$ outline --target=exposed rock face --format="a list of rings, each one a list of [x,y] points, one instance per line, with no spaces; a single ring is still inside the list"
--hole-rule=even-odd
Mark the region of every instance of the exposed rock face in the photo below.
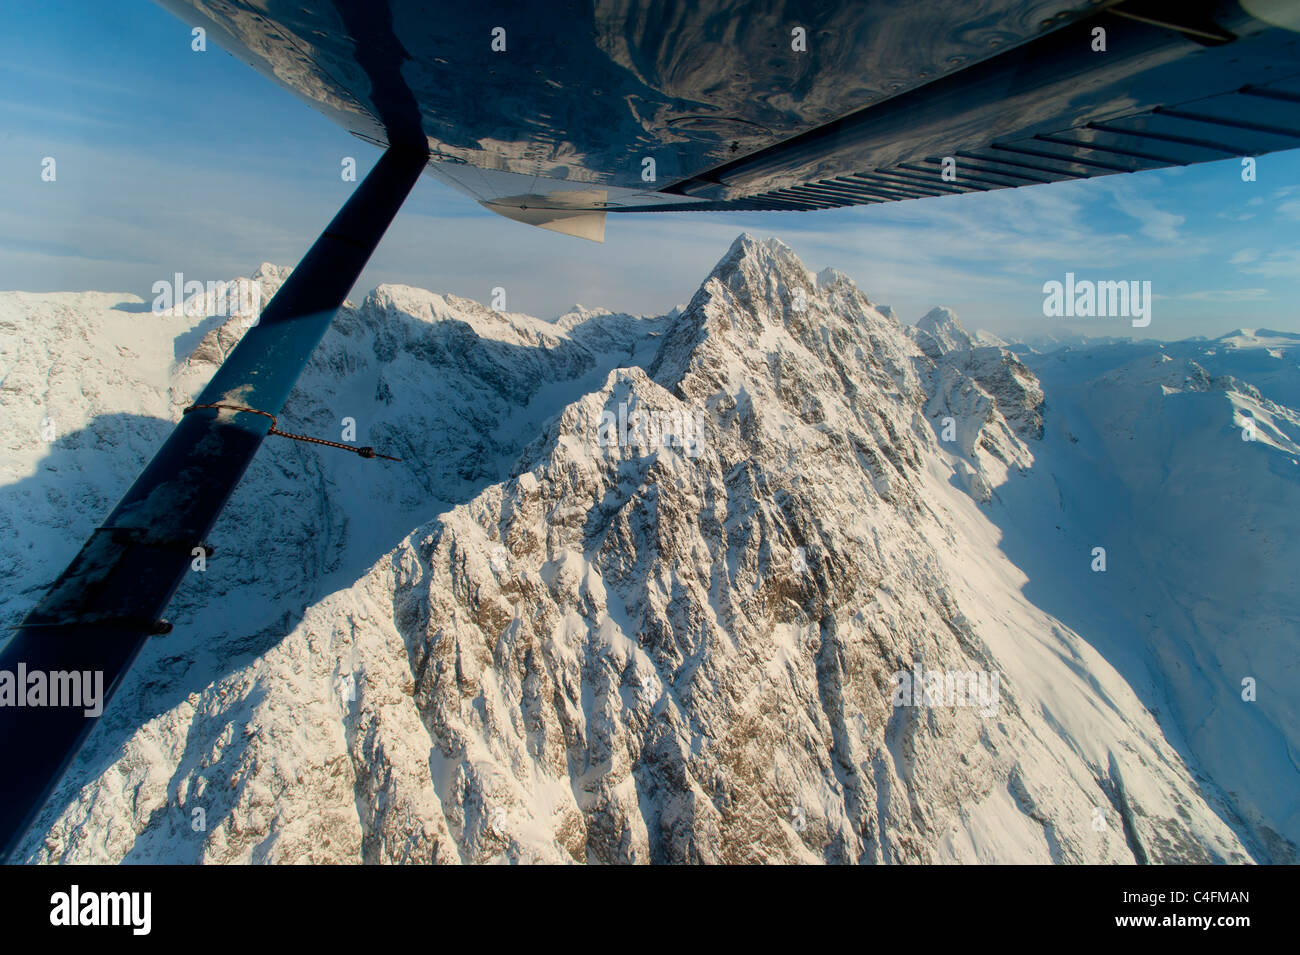
[[[926,409],[929,417],[937,420],[941,439],[955,441],[962,453],[957,463],[958,473],[967,490],[983,502],[988,502],[1009,468],[1024,469],[1032,465],[1034,457],[1023,439],[1042,438],[1044,394],[1036,376],[1002,343],[989,344],[968,334],[951,310],[938,306],[907,330],[919,349],[933,363],[927,384],[931,399]]]
[[[178,633],[166,650],[148,651],[24,847],[32,861],[697,862],[1244,861],[1251,855],[1125,681],[1085,640],[1024,597],[1025,574],[998,549],[998,530],[953,479],[960,472],[978,500],[1032,464],[1044,396],[1035,376],[1006,349],[972,340],[948,312],[906,330],[837,272],[809,273],[785,245],[740,237],[683,311],[654,320],[582,310],[551,324],[408,288],[382,287],[340,317],[285,412],[298,429],[322,433],[347,414],[366,422],[357,439],[404,457],[388,472],[315,447],[269,442],[219,528],[238,556],[181,594]],[[178,390],[207,375],[194,359],[171,372]],[[953,417],[959,440],[943,441],[942,417]]]

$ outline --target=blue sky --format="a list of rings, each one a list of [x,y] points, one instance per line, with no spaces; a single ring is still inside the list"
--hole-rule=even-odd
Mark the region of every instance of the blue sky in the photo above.
[[[505,221],[427,177],[421,181],[354,291],[354,299],[381,282],[401,282],[488,302],[493,286],[506,287],[509,309],[550,317],[577,303],[656,314],[686,300],[741,231],[786,240],[813,270],[833,266],[850,275],[874,302],[891,305],[908,322],[939,303],[953,308],[967,325],[1010,335],[1072,331],[1178,338],[1248,327],[1300,330],[1300,150],[1259,157],[1257,182],[1242,182],[1239,159],[1182,169],[819,213],[610,216],[603,246]],[[49,0],[10,12],[0,44],[0,289],[125,291],[149,298],[152,284],[178,271],[201,282],[247,275],[262,261],[293,265],[354,187],[339,177],[341,157],[354,156],[363,175],[379,154],[212,44],[204,54],[191,51],[189,28],[146,0]],[[1061,320],[1042,316],[1043,284],[1070,271],[1080,278],[1150,280],[1155,297],[1151,327],[1136,331],[1123,319]],[[41,182],[41,162],[51,155],[57,162],[57,181]]]

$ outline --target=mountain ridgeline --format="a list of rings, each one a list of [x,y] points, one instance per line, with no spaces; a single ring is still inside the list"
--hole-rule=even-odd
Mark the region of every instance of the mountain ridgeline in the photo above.
[[[283,428],[337,440],[344,420],[395,464],[271,437],[211,535],[214,556],[183,585],[170,612],[177,629],[144,652],[20,850],[29,862],[1295,862],[1300,841],[1300,695],[1295,677],[1300,524],[1300,336],[1242,331],[1213,341],[1113,343],[1041,353],[968,332],[943,308],[906,327],[834,269],[813,275],[782,242],[739,237],[685,307],[655,318],[579,308],[550,322],[404,286],[382,286],[341,311],[279,419]],[[130,295],[2,293],[4,483],[0,498],[5,624],[16,623],[108,509],[242,332],[240,318],[150,314]],[[266,265],[253,276],[267,301],[287,273]]]

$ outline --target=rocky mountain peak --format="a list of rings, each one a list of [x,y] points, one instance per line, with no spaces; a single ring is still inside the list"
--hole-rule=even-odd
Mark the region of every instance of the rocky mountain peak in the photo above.
[[[936,359],[947,353],[955,351],[968,351],[975,346],[975,340],[959,321],[955,313],[947,307],[938,306],[926,313],[915,325],[915,338],[920,349],[931,358]]]

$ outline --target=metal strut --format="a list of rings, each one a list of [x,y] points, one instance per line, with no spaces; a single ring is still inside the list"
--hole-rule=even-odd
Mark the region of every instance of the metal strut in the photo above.
[[[191,564],[193,547],[199,547],[245,471],[308,360],[427,162],[427,152],[417,147],[390,147],[333,219],[195,401],[195,405],[232,405],[263,410],[261,414],[223,414],[216,408],[198,408],[185,415],[119,503],[0,651],[0,676],[44,674],[45,706],[0,704],[0,861],[7,860],[96,722],[81,705],[51,706],[55,674],[102,674],[102,704],[106,704],[150,635],[158,633],[160,617]],[[10,685],[28,701],[27,686]]]
[[[188,414],[195,410],[203,408],[224,409],[241,413],[249,413],[263,415],[271,420],[271,426],[267,433],[271,435],[283,436],[291,439],[335,448],[351,452],[368,459],[381,458],[399,463],[402,459],[377,453],[371,446],[359,447],[315,437],[279,430],[276,416],[268,412],[233,404],[209,404],[201,405],[195,404],[185,408],[182,413]]]

